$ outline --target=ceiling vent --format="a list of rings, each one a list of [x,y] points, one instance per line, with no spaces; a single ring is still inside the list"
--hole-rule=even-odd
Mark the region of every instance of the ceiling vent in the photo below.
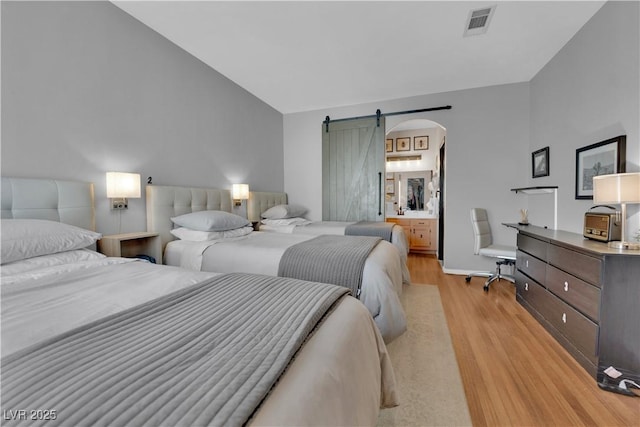
[[[471,10],[468,16],[465,29],[464,36],[470,36],[482,34],[486,32],[494,12],[496,8],[496,4],[492,6],[486,7],[479,9]]]

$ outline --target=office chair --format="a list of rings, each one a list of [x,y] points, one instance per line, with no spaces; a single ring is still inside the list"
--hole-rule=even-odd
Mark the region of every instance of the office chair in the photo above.
[[[481,208],[473,208],[471,211],[471,220],[475,239],[474,250],[474,254],[488,257],[497,258],[495,272],[477,272],[469,274],[465,279],[468,284],[472,277],[487,277],[483,290],[487,292],[491,283],[496,280],[505,279],[515,284],[515,277],[501,273],[501,267],[506,265],[511,266],[515,265],[516,255],[516,248],[511,246],[493,244],[491,231],[486,210]]]

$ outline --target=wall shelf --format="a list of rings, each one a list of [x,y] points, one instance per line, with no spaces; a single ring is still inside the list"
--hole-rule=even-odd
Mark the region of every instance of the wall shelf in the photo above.
[[[534,186],[532,187],[528,187],[514,188],[510,190],[513,191],[517,194],[517,193],[521,193],[529,195],[550,194],[552,193],[554,198],[554,211],[553,216],[554,220],[553,229],[556,230],[557,228],[557,205],[558,207],[557,198],[557,194],[558,186]]]
[[[515,193],[521,192],[525,194],[540,194],[551,193],[558,189],[558,187],[556,186],[538,186],[534,187],[530,187],[514,188],[510,190],[515,192],[517,192]]]

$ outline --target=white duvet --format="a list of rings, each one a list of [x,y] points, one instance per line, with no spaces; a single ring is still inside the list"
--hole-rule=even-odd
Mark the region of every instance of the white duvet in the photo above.
[[[177,240],[168,243],[165,249],[164,260],[165,264],[196,270],[224,273],[239,272],[262,274],[277,276],[280,259],[287,248],[297,243],[312,239],[313,235],[271,233],[262,232],[254,232],[244,237],[203,242],[196,242]],[[381,241],[370,254],[364,266],[360,300],[367,308],[372,315],[384,339],[388,343],[406,331],[406,318],[399,297],[402,291],[402,264],[396,248],[389,242]]]
[[[282,233],[287,234],[320,235],[324,234],[333,235],[344,235],[348,225],[356,224],[356,222],[334,221],[321,221],[313,222],[309,221],[303,224],[284,224],[280,225],[272,220],[268,224],[260,223],[260,231]],[[402,263],[402,267],[403,283],[409,285],[411,282],[410,275],[407,264],[407,259],[409,251],[409,244],[404,229],[400,226],[394,225],[392,229],[391,242],[399,251]]]

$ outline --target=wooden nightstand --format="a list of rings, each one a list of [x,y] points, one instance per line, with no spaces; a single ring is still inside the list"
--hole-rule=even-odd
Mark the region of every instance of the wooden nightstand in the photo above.
[[[150,256],[155,258],[157,264],[162,264],[162,251],[159,233],[151,232],[135,232],[133,233],[128,233],[103,236],[98,242],[98,251],[110,257],[134,257],[141,254]]]

